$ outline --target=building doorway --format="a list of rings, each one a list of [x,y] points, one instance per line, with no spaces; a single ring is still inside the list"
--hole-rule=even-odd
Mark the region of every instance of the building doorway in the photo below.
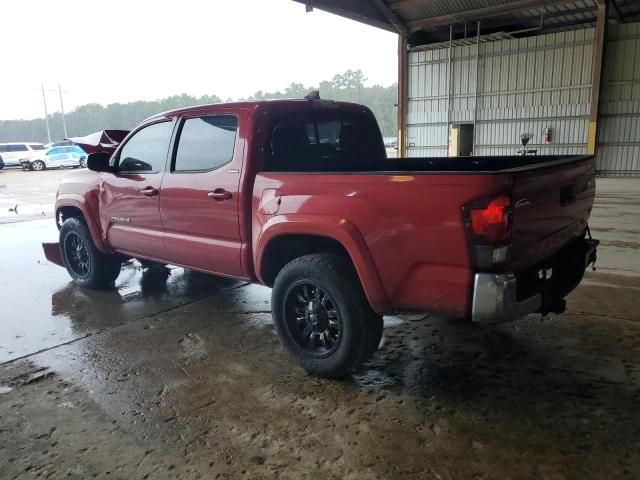
[[[449,156],[469,156],[473,154],[474,136],[474,125],[471,123],[467,123],[463,124],[452,124],[450,129],[449,148]]]

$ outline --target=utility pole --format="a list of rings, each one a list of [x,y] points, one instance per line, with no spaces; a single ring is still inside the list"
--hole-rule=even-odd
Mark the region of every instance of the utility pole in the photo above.
[[[41,85],[43,100],[43,102],[45,114],[45,119],[47,134],[48,139],[48,143],[51,143],[51,136],[48,119],[48,115],[46,103],[46,98],[45,93],[44,86],[42,83]]]
[[[59,83],[59,90],[58,88],[59,94],[61,111],[62,117],[62,121],[64,134],[64,138],[68,137],[65,118],[65,114],[63,104],[61,85]]]

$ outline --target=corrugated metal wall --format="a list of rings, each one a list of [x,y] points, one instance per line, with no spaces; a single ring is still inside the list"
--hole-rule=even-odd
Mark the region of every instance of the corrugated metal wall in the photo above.
[[[640,22],[635,24],[611,25],[608,30],[603,81],[604,85],[601,96],[600,113],[600,126],[598,138],[598,155],[597,168],[604,175],[619,175],[640,174]]]
[[[408,116],[409,156],[446,156],[448,151],[448,127],[450,123],[476,122],[476,155],[513,155],[521,148],[520,137],[521,133],[530,133],[534,136],[527,148],[539,150],[538,154],[577,154],[586,153],[591,81],[591,66],[594,29],[585,29],[517,39],[480,42],[479,68],[476,72],[476,44],[453,46],[451,61],[451,82],[449,75],[449,50],[447,45],[409,52],[409,87]],[[543,131],[550,127],[554,133],[552,143],[544,144]]]
[[[449,85],[448,62],[449,50],[440,48],[409,53],[408,100],[408,111],[407,132],[410,156],[446,156],[448,148],[448,103]]]

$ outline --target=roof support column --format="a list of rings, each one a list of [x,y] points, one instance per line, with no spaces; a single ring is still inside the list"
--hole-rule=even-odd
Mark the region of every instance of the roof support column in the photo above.
[[[606,34],[608,2],[605,0],[597,0],[597,19],[596,23],[593,54],[592,70],[591,100],[587,147],[587,153],[593,156],[596,152],[599,110],[599,103],[602,81],[603,60],[604,56],[604,49]]]
[[[481,22],[479,19],[477,22],[476,34],[477,32],[476,45],[476,71],[474,99],[473,140],[473,144],[472,151],[474,156],[476,155],[477,133],[478,106],[478,102],[480,79],[480,68],[479,64],[480,56],[480,34]]]
[[[398,42],[398,104],[397,112],[398,134],[398,157],[407,157],[407,131],[408,99],[408,62],[407,39],[406,33],[399,33]]]

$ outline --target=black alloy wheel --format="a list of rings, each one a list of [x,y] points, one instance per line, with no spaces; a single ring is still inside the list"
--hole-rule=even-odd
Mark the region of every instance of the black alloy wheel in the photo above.
[[[88,248],[84,240],[76,233],[71,232],[65,237],[64,248],[68,262],[68,266],[81,278],[86,278],[89,274],[91,270],[91,260]]]
[[[334,353],[340,344],[343,327],[342,320],[334,301],[327,292],[313,282],[306,280],[302,280],[291,285],[285,295],[285,315],[287,326],[292,337],[296,343],[306,354],[315,358],[324,358]]]

